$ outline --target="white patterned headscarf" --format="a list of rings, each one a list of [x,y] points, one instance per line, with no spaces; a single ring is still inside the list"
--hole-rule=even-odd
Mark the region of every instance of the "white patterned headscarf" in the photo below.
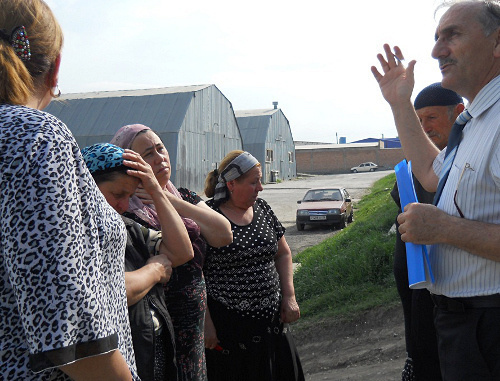
[[[219,175],[217,184],[215,188],[214,199],[214,204],[218,205],[225,200],[229,198],[227,186],[227,182],[235,179],[241,176],[247,172],[259,163],[257,159],[246,151],[242,153],[229,163]]]

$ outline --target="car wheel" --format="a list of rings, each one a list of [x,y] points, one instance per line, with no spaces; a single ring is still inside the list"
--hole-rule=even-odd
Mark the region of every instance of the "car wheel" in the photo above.
[[[373,172],[374,170],[374,168],[370,168],[370,172]]]
[[[347,222],[350,223],[353,221],[353,212],[352,210],[348,218]]]
[[[353,173],[357,173],[358,171],[359,170],[355,169],[354,168]]]
[[[340,222],[338,224],[338,226],[337,224],[339,230],[342,229],[344,229],[347,225],[347,218],[345,217],[343,218],[342,218]]]
[[[296,222],[296,226],[298,231],[303,231],[304,229],[304,224],[299,224],[301,223]]]

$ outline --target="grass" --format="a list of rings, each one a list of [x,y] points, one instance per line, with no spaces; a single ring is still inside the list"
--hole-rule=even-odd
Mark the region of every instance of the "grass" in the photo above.
[[[350,317],[361,311],[382,305],[396,303],[398,298],[392,271],[395,234],[388,234],[397,214],[397,208],[390,195],[395,181],[395,175],[391,174],[376,182],[370,193],[365,196],[355,205],[354,222],[334,236],[313,247],[308,248],[294,257],[294,261],[301,264],[294,276],[294,281],[296,296],[301,309],[301,320],[305,322],[330,317]]]

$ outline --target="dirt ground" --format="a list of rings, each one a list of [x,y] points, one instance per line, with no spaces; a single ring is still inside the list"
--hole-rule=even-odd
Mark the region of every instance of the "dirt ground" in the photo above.
[[[292,326],[294,337],[301,359],[307,381],[332,381],[357,380],[384,381],[401,380],[401,373],[405,360],[404,327],[401,305],[378,308],[367,312],[350,321],[326,320],[307,328],[300,321]],[[307,189],[322,186],[342,185],[350,192],[354,202],[358,201],[371,187],[376,180],[387,175],[387,171],[380,172],[306,177],[277,184],[266,185],[261,195],[271,206],[286,229],[285,236],[294,256],[311,245],[315,245],[339,232],[326,227],[306,227],[304,231],[297,231],[295,224],[296,201],[302,198]]]
[[[294,337],[307,381],[342,381],[346,380],[365,381],[380,381],[401,380],[401,373],[405,359],[404,328],[401,306],[395,306],[378,308],[367,312],[350,321],[341,322],[333,320],[325,321],[308,328],[302,328],[299,323],[292,327]]]

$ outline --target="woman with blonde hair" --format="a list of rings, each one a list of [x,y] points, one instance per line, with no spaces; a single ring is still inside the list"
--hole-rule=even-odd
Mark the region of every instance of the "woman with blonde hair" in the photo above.
[[[300,318],[300,311],[294,293],[291,252],[284,236],[285,230],[268,204],[258,196],[263,189],[261,182],[262,175],[260,163],[247,151],[232,151],[221,161],[219,168],[209,173],[205,183],[205,196],[212,197],[207,204],[230,221],[233,234],[233,243],[219,248],[208,245],[204,269],[207,291],[208,310],[205,325],[205,339],[208,379],[212,381],[248,380],[271,381],[285,380],[290,381],[304,380],[301,364],[287,325]]]
[[[0,0],[0,214],[2,218],[0,225],[0,380],[138,380],[128,318],[124,279],[125,227],[119,215],[108,205],[88,171],[74,137],[65,125],[55,117],[42,111],[56,94],[63,39],[61,28],[47,4],[41,0]]]

